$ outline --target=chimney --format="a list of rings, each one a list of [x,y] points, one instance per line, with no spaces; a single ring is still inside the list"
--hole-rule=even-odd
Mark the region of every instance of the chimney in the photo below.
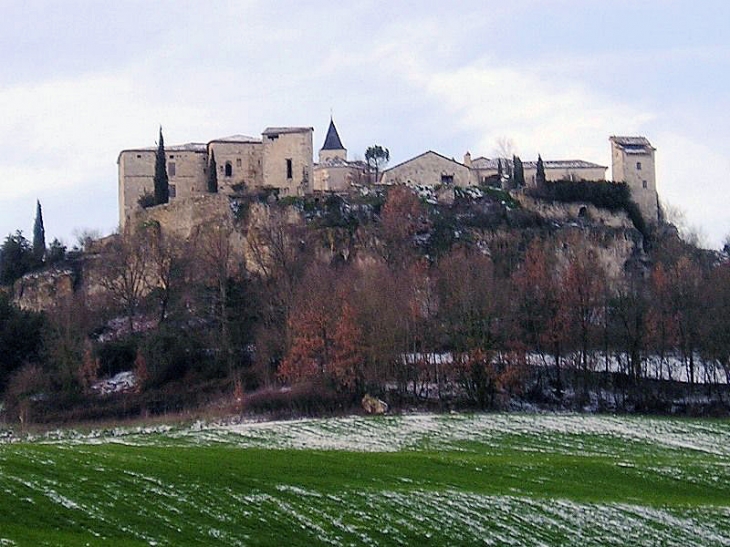
[[[471,155],[469,151],[467,151],[464,156],[463,163],[465,166],[471,169],[472,165]]]

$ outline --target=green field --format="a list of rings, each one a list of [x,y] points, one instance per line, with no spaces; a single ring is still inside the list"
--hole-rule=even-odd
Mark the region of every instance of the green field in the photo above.
[[[568,415],[481,414],[473,415],[412,415],[376,418],[344,418],[230,425],[196,425],[83,432],[61,431],[18,442],[0,443],[0,545],[582,545],[730,545],[730,423],[726,421]]]

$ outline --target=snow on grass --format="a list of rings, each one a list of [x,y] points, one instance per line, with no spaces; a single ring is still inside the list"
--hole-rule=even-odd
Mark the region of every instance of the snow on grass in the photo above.
[[[59,431],[25,442],[0,445],[0,494],[0,545],[24,544],[22,532],[6,533],[8,507],[22,515],[52,515],[50,522],[104,543],[108,537],[161,545],[188,544],[266,545],[284,544],[345,545],[481,544],[486,545],[730,545],[730,500],[724,501],[730,482],[730,424],[726,421],[548,414],[417,414],[400,416],[306,419],[281,422],[242,422],[106,429],[84,433]],[[592,488],[606,489],[594,497]]]

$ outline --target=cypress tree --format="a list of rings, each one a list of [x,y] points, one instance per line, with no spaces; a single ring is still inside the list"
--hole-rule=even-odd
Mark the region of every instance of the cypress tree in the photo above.
[[[536,170],[536,182],[538,186],[545,184],[546,180],[544,165],[543,161],[540,155],[538,155]]]
[[[36,265],[42,265],[46,251],[45,233],[42,215],[42,209],[39,200],[37,200],[37,205],[35,221],[34,220],[32,249],[33,261]]]
[[[525,182],[523,165],[521,160],[518,156],[514,155],[513,158],[513,181],[515,187],[519,187],[524,186]]]
[[[502,179],[503,175],[503,169],[502,165],[501,158],[498,158],[498,170],[497,174],[500,180]]]
[[[215,158],[214,151],[211,151],[210,161],[209,163],[207,181],[207,188],[209,193],[218,193],[217,172],[217,166]]]
[[[166,160],[162,130],[160,126],[158,146],[155,161],[154,187],[155,205],[163,204],[169,202],[169,181],[166,168]]]

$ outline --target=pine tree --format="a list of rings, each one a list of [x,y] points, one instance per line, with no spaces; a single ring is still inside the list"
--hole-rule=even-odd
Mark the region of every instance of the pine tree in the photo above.
[[[155,204],[163,204],[169,202],[169,181],[166,166],[166,160],[162,130],[160,126],[158,146],[155,161],[154,188]]]
[[[536,182],[538,186],[545,184],[546,178],[545,170],[543,161],[540,155],[538,155],[536,170]]]
[[[42,265],[46,251],[45,233],[42,215],[42,210],[40,202],[37,199],[37,208],[33,231],[33,241],[32,245],[33,259],[35,265]]]
[[[218,193],[217,172],[217,166],[215,158],[214,151],[211,151],[210,161],[208,166],[207,187],[209,193]]]

